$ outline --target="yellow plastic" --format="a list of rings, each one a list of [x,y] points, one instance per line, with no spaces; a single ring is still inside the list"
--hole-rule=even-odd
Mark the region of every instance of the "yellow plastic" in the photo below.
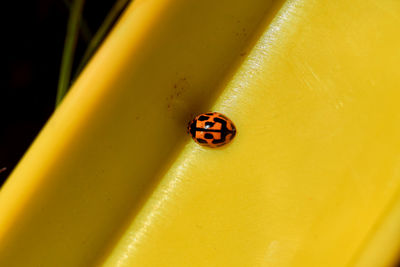
[[[400,2],[391,0],[373,1],[338,1],[194,0],[138,0],[131,5],[98,53],[91,62],[2,189],[0,195],[0,266],[378,266],[390,266],[398,259],[400,224],[400,67]],[[185,135],[186,124],[193,114],[210,110],[228,114],[238,128],[237,136],[229,146],[221,149],[203,149]]]

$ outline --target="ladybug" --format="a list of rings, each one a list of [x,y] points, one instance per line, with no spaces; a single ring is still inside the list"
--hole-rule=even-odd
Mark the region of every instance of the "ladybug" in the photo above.
[[[222,146],[228,143],[235,137],[236,133],[236,129],[232,121],[222,114],[217,112],[211,112],[198,115],[188,124],[187,131],[198,144],[209,147],[213,148]]]

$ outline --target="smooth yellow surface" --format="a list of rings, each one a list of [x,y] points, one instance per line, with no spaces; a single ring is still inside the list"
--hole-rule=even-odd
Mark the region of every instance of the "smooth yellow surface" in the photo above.
[[[0,266],[216,266],[389,266],[395,262],[400,246],[395,236],[400,232],[400,67],[400,2],[391,0],[373,1],[327,1],[299,0],[270,2],[263,0],[221,1],[208,0],[140,0],[131,5],[118,25],[0,192]],[[186,123],[193,114],[209,110],[218,111],[228,115],[237,126],[238,134],[230,145],[221,149],[207,149],[198,146],[185,135]]]

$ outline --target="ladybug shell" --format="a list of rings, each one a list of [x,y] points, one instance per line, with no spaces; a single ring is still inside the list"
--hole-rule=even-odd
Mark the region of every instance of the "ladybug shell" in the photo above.
[[[188,132],[197,143],[201,145],[213,148],[222,146],[230,142],[234,137],[236,133],[236,129],[232,121],[222,114],[215,112],[211,112],[207,113],[204,113],[197,116],[188,124]]]

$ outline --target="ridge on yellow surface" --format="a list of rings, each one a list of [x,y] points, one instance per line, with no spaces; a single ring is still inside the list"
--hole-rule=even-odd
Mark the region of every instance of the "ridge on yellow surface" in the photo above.
[[[108,39],[86,69],[2,189],[0,195],[0,266],[370,266],[390,266],[397,260],[400,244],[393,236],[400,232],[400,109],[398,105],[400,82],[400,2],[391,0],[375,1],[344,1],[289,0],[285,1],[246,0],[237,1],[218,0],[139,0],[131,5]],[[186,123],[194,114],[210,110],[228,114],[237,127],[237,135],[231,144],[221,149],[202,148],[185,136]]]

